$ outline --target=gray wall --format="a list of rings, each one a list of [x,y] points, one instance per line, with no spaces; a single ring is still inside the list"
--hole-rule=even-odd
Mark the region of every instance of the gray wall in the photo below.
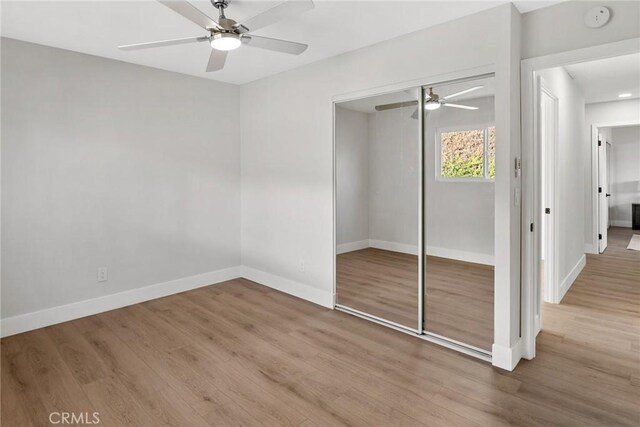
[[[612,127],[611,148],[612,159],[610,163],[612,170],[611,175],[610,191],[612,195],[610,205],[610,220],[612,225],[628,227],[632,226],[631,203],[640,203],[640,126],[630,126],[628,127]]]
[[[3,318],[239,265],[240,261],[240,164],[238,87],[206,80],[3,38],[2,47],[2,314]],[[97,284],[97,267],[109,268],[109,281]]]
[[[403,107],[369,114],[369,134],[370,190],[369,232],[370,239],[408,246],[411,252],[417,254],[418,239],[418,186],[419,180],[418,155],[419,121],[411,118],[415,107]]]
[[[336,245],[363,241],[369,239],[369,147],[368,132],[368,114],[336,106],[336,148],[336,177],[338,190],[336,194]]]

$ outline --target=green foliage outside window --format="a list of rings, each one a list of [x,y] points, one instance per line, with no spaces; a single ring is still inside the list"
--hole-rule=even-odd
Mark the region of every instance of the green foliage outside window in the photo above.
[[[443,160],[442,169],[442,177],[483,177],[483,160],[482,156],[470,156],[464,157],[454,153],[453,155],[449,156],[447,160]]]
[[[495,179],[495,127],[474,130],[445,132],[441,133],[441,176],[447,178],[482,178]],[[485,136],[488,138],[487,145],[487,172],[486,177],[484,172]]]
[[[495,179],[495,150],[496,144],[495,146],[496,141],[495,136],[495,126],[490,126],[487,131],[488,137],[488,170],[488,178]]]

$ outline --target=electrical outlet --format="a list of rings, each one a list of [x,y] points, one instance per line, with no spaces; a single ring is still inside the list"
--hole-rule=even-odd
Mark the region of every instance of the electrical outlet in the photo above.
[[[97,278],[98,282],[106,282],[108,279],[108,272],[107,267],[99,267],[97,271]]]
[[[304,260],[300,259],[299,262],[299,270],[302,272],[306,271],[305,270],[305,264]]]

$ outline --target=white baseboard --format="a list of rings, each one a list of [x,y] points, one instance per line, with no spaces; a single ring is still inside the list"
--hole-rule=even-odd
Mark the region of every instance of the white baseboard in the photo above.
[[[426,255],[431,256],[438,257],[479,264],[489,265],[494,266],[494,256],[492,255],[470,252],[439,247],[427,246],[426,251]]]
[[[611,226],[619,227],[630,228],[632,227],[632,221],[630,220],[610,220]]]
[[[33,312],[7,318],[0,320],[0,337],[4,337],[92,315],[210,285],[242,277],[272,288],[328,308],[333,308],[334,300],[333,293],[321,290],[317,288],[246,266],[238,266],[130,290]],[[369,240],[345,244],[355,248],[371,247],[416,255],[418,251],[417,246],[377,240]],[[428,248],[428,255],[438,256],[470,262],[487,264],[491,262],[481,254],[476,254],[439,248]]]
[[[413,245],[400,243],[373,239],[369,239],[369,247],[396,252],[414,255],[418,255],[418,245]]]
[[[357,250],[364,249],[368,247],[413,255],[418,255],[418,247],[413,245],[374,239],[365,240],[338,245],[336,249],[336,254],[340,254]],[[432,246],[427,246],[426,251],[426,255],[485,265],[494,265],[494,256],[492,255],[478,253],[452,249]]]
[[[240,277],[240,267],[233,267],[183,278],[86,300],[11,317],[0,320],[0,336],[4,337],[92,315],[190,290],[230,280]]]
[[[492,347],[492,365],[509,371],[513,371],[522,357],[523,353],[524,342],[522,338],[519,338],[517,342],[511,347],[502,346],[494,343]]]
[[[329,308],[333,308],[334,298],[332,292],[328,292],[297,282],[252,268],[243,266],[239,266],[206,273],[108,295],[11,317],[0,320],[0,336],[5,337],[76,319],[175,294],[235,279],[242,277],[260,284]]]
[[[365,249],[369,247],[369,239],[359,241],[346,243],[337,245],[336,248],[336,254],[341,254],[358,250]]]
[[[575,281],[586,264],[586,256],[583,254],[580,258],[576,264],[569,273],[562,281],[560,285],[559,294],[559,303],[560,303],[574,282]]]
[[[334,302],[334,297],[332,292],[327,292],[311,286],[253,268],[245,266],[240,267],[241,277],[294,296],[317,304],[329,308],[333,308]]]

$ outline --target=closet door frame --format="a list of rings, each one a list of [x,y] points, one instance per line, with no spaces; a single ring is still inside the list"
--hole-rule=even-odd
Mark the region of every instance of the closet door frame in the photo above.
[[[424,326],[424,315],[426,276],[425,266],[424,203],[424,163],[425,159],[424,140],[424,88],[453,82],[478,79],[485,77],[495,76],[495,69],[493,65],[480,67],[461,71],[443,74],[385,86],[351,92],[333,96],[332,103],[332,187],[333,232],[332,247],[333,308],[341,311],[399,331],[491,363],[492,359],[491,353],[463,343],[425,331]],[[337,201],[336,154],[336,106],[341,103],[349,101],[397,92],[405,90],[419,90],[419,134],[418,173],[419,177],[418,190],[418,255],[418,302],[417,325],[413,328],[403,325],[338,304],[336,299],[337,295],[336,265],[337,253],[336,239]]]

